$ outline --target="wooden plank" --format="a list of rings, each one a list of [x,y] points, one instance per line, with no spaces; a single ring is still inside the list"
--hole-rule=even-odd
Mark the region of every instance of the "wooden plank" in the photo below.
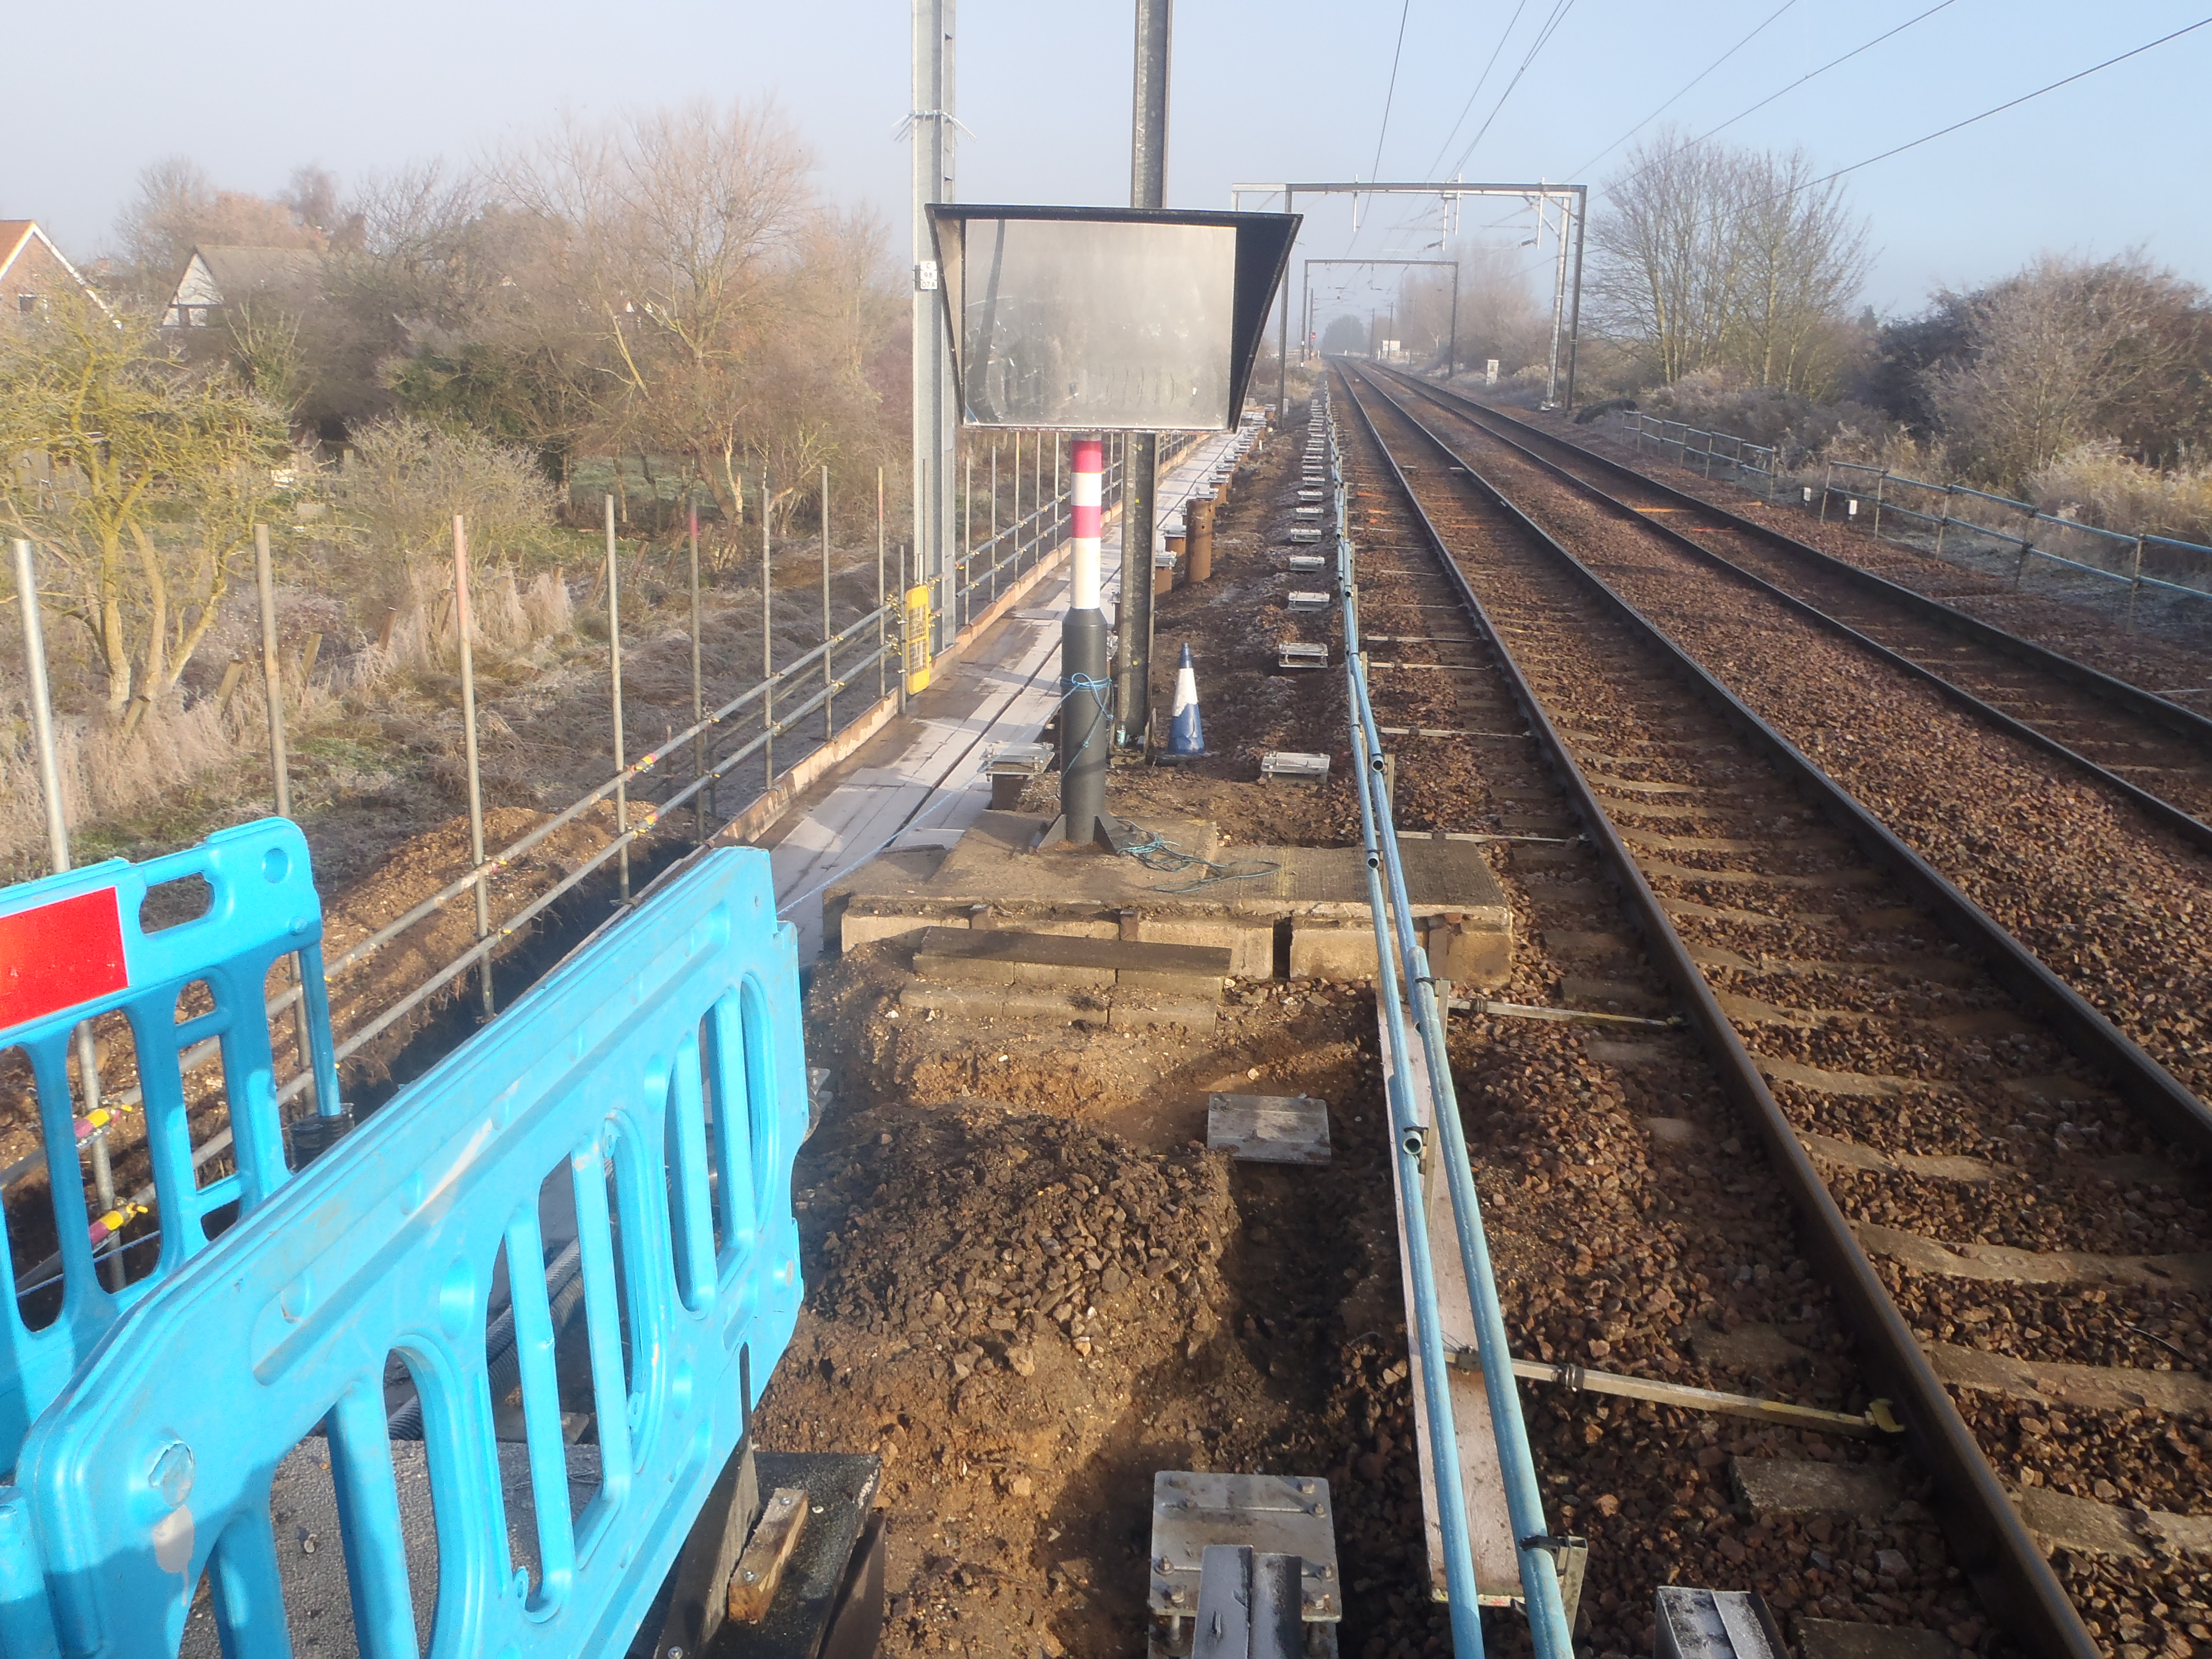
[[[1231,969],[1231,953],[1227,948],[1031,933],[1015,928],[968,929],[933,927],[924,930],[918,949],[932,954],[1034,963],[1226,976]]]
[[[770,1495],[730,1579],[726,1598],[727,1616],[732,1622],[756,1624],[766,1614],[804,1527],[809,1509],[806,1492],[799,1487],[780,1487]]]
[[[1480,1374],[1453,1366],[1448,1377],[1462,1485],[1468,1513],[1479,1598],[1487,1603],[1501,1604],[1520,1596],[1518,1561],[1483,1380]],[[1424,1196],[1431,1255],[1446,1353],[1476,1345],[1474,1319],[1442,1162],[1442,1147],[1431,1151],[1424,1180]],[[1427,1408],[1422,1363],[1416,1341],[1412,1275],[1407,1252],[1401,1157],[1390,1158],[1395,1200],[1423,1504],[1425,1536],[1434,1598],[1443,1601],[1447,1593],[1435,1474],[1436,1449]],[[1408,1030],[1408,1096],[1425,1103],[1430,1097],[1426,1057],[1417,1032]],[[1387,1088],[1396,1070],[1387,1030],[1379,1030]]]

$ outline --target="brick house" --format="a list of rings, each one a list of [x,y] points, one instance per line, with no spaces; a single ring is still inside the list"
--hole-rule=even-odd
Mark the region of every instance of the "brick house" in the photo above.
[[[34,221],[0,219],[0,319],[36,314],[56,295],[73,288],[97,300],[96,292]]]

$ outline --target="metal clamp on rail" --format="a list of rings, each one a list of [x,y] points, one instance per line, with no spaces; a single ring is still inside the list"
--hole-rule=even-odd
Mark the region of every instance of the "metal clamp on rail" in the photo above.
[[[206,1218],[233,1203],[249,1213],[271,1198],[289,1177],[276,1094],[265,985],[276,961],[296,951],[304,972],[307,1038],[316,1103],[335,1115],[338,1101],[320,952],[324,926],[304,836],[289,820],[270,819],[220,831],[198,846],[136,865],[112,860],[0,890],[0,1048],[19,1047],[31,1062],[57,1250],[52,1267],[9,1298],[0,1322],[0,1468],[12,1465],[28,1427],[127,1308],[206,1245]],[[151,1188],[120,1200],[104,1194],[101,1218],[88,1213],[68,1060],[78,1025],[113,1012],[127,1020],[144,1115]],[[197,1178],[180,1056],[204,1039],[218,1044],[235,1170],[201,1186]],[[195,881],[204,885],[208,908],[193,920],[149,930],[140,914],[150,890]],[[137,1282],[112,1289],[100,1281],[100,1267],[158,1238],[159,1250]],[[161,1229],[94,1254],[152,1200]],[[35,1300],[57,1291],[58,1312]]]
[[[357,1641],[368,1656],[415,1655],[418,1616],[433,1622],[428,1651],[565,1659],[625,1649],[738,1443],[750,1405],[743,1370],[763,1380],[790,1338],[801,1293],[788,1180],[808,1111],[793,928],[778,922],[766,854],[717,850],[557,969],[271,1199],[143,1296],[124,1340],[103,1342],[34,1425],[0,1503],[0,1647],[14,1659],[179,1650],[204,1574],[223,1652],[239,1659],[288,1654],[286,1578],[300,1566],[272,1530],[271,1486],[281,1478],[330,1481]],[[495,1285],[512,1311],[521,1441],[501,1455],[487,1352]],[[396,1471],[386,1385],[397,1358],[421,1400],[421,1451],[404,1486]],[[548,1272],[573,1238],[581,1285],[580,1344],[559,1340]],[[562,1409],[589,1399],[594,1443],[566,1444]],[[516,1561],[520,1492],[534,1514],[534,1574]]]

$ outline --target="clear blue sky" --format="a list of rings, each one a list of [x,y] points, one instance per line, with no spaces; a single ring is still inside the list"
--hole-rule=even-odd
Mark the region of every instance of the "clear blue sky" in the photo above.
[[[538,129],[563,105],[591,113],[686,96],[775,96],[815,148],[825,193],[872,202],[903,227],[907,150],[890,136],[908,107],[908,11],[884,0],[811,0],[777,4],[641,0],[615,9],[576,0],[396,0],[351,9],[234,0],[188,24],[173,5],[118,0],[91,27],[69,6],[17,7],[7,27],[14,76],[0,137],[0,216],[36,216],[74,253],[99,252],[143,163],[167,153],[191,155],[228,186],[270,192],[301,162],[321,162],[349,179],[437,153],[464,158]],[[1883,311],[1913,310],[1934,284],[1975,284],[2046,248],[2103,254],[2138,244],[2191,278],[2212,283],[2212,216],[2205,211],[2212,155],[2212,27],[2017,110],[1852,175],[1879,255],[1866,298]],[[1389,0],[1228,5],[1186,0],[1176,8],[1169,185],[1171,205],[1225,205],[1231,181],[1371,173],[1401,9]],[[1726,136],[1761,147],[1802,144],[1824,168],[1847,165],[2198,19],[2212,0],[1955,0],[1932,18],[1744,119]],[[1129,92],[1130,8],[967,0],[958,13],[962,196],[969,200],[1126,201]],[[1622,152],[1599,153],[1781,5],[1781,0],[1572,0],[1466,165],[1467,178],[1601,178]],[[1517,0],[1413,0],[1381,170],[1399,178],[1450,167],[1560,0],[1528,0],[1459,137],[1445,142]],[[1797,0],[1667,112],[1702,131],[1934,0]],[[1351,240],[1346,209],[1316,205],[1298,257],[1334,257]],[[1391,231],[1401,210],[1387,207],[1359,237],[1359,252],[1403,252],[1425,237]]]

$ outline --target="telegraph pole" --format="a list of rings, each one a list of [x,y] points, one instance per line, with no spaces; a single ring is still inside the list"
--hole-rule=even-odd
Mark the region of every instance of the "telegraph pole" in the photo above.
[[[957,631],[953,478],[957,410],[949,346],[937,288],[940,280],[926,204],[954,199],[954,0],[914,0],[912,104],[909,118],[913,150],[912,474],[915,559],[913,580],[935,589],[936,638],[930,642],[932,657],[950,646]]]
[[[1122,552],[1118,637],[1115,652],[1118,742],[1126,746],[1143,744],[1149,725],[1149,678],[1153,629],[1153,559],[1158,445],[1156,434],[1144,433],[1131,434],[1122,505]],[[1131,207],[1157,209],[1164,206],[1172,0],[1136,0],[1131,191]]]

